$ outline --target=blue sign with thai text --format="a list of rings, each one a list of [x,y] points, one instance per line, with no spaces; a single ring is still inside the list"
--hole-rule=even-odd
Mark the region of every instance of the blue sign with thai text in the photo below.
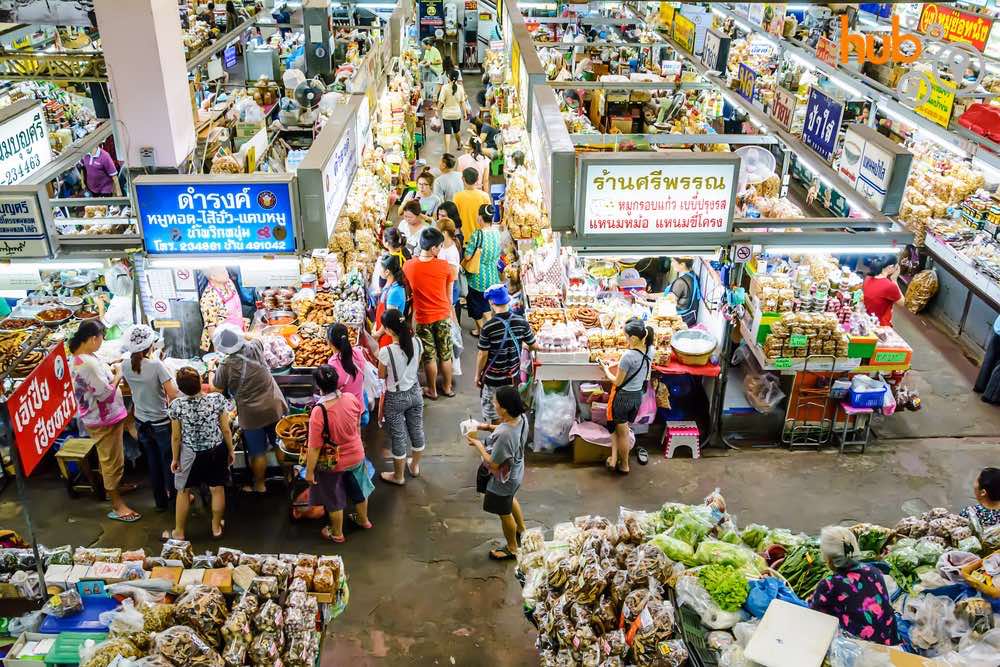
[[[749,102],[753,103],[754,99],[758,74],[752,69],[741,62],[739,66],[736,84],[736,92]]]
[[[139,181],[135,187],[146,252],[150,254],[252,254],[293,253],[296,249],[294,230],[291,183],[278,181],[248,184],[244,182],[212,182],[144,183]]]
[[[844,108],[844,104],[814,87],[810,89],[802,138],[803,142],[828,162],[831,161],[837,142]]]
[[[870,13],[882,18],[891,18],[892,14],[892,3],[859,3],[858,7],[860,11]]]

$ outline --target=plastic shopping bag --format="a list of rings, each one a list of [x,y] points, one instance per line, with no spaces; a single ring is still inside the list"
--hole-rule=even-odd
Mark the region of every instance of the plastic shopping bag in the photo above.
[[[544,383],[538,382],[535,386],[534,403],[535,413],[534,434],[534,451],[549,451],[570,444],[570,431],[576,420],[576,401],[570,390],[570,382],[561,383],[559,387],[546,391]]]

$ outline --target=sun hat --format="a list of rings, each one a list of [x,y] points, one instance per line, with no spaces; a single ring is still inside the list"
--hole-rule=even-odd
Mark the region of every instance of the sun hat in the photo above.
[[[484,298],[491,304],[500,306],[509,304],[512,301],[506,285],[504,284],[497,284],[487,288],[484,293]]]
[[[125,335],[125,341],[122,347],[125,352],[132,353],[144,352],[154,345],[159,339],[159,334],[150,327],[143,324],[132,326]]]
[[[224,323],[217,326],[215,331],[212,337],[212,341],[216,351],[225,354],[232,354],[239,351],[243,346],[245,342],[245,334],[240,328],[230,323]]]

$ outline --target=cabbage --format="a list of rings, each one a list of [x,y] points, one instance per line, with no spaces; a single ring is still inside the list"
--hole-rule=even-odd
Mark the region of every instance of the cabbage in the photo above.
[[[895,548],[884,558],[893,568],[904,574],[912,575],[920,564],[921,559],[915,548],[909,547]]]
[[[932,565],[936,564],[941,555],[945,552],[946,548],[934,541],[921,538],[913,548],[914,552],[918,555],[921,565]]]
[[[743,546],[743,543],[739,534],[739,533],[734,530],[731,530],[726,532],[719,537],[719,540],[725,542],[735,545]]]
[[[749,547],[757,551],[761,550],[767,546],[765,539],[770,531],[768,527],[758,524],[750,524],[744,528],[741,537],[742,541]]]
[[[662,551],[672,561],[679,562],[689,567],[695,564],[695,557],[693,548],[686,543],[665,533],[661,533],[652,538],[651,543]]]
[[[694,554],[696,562],[703,565],[712,564],[721,564],[733,567],[745,573],[752,575],[758,575],[766,567],[766,563],[760,557],[747,547],[743,545],[736,545],[717,540],[708,539],[701,542]]]
[[[705,506],[691,506],[680,511],[675,518],[673,526],[667,533],[672,536],[685,542],[693,547],[712,530],[715,524],[712,518],[712,510]]]
[[[668,502],[663,505],[660,511],[660,517],[666,529],[672,527],[677,515],[689,506],[680,503]]]

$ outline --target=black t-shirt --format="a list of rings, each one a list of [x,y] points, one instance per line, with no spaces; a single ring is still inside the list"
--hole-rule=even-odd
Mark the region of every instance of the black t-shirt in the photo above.
[[[478,349],[489,352],[483,380],[484,384],[491,386],[511,385],[520,367],[520,356],[522,345],[532,345],[535,341],[534,335],[526,320],[522,316],[509,312],[498,313],[483,326],[478,343]],[[505,322],[509,324],[510,334],[505,335]]]
[[[484,123],[481,129],[481,133],[485,135],[484,145],[489,148],[496,149],[496,137],[500,134],[500,130],[490,125]]]

